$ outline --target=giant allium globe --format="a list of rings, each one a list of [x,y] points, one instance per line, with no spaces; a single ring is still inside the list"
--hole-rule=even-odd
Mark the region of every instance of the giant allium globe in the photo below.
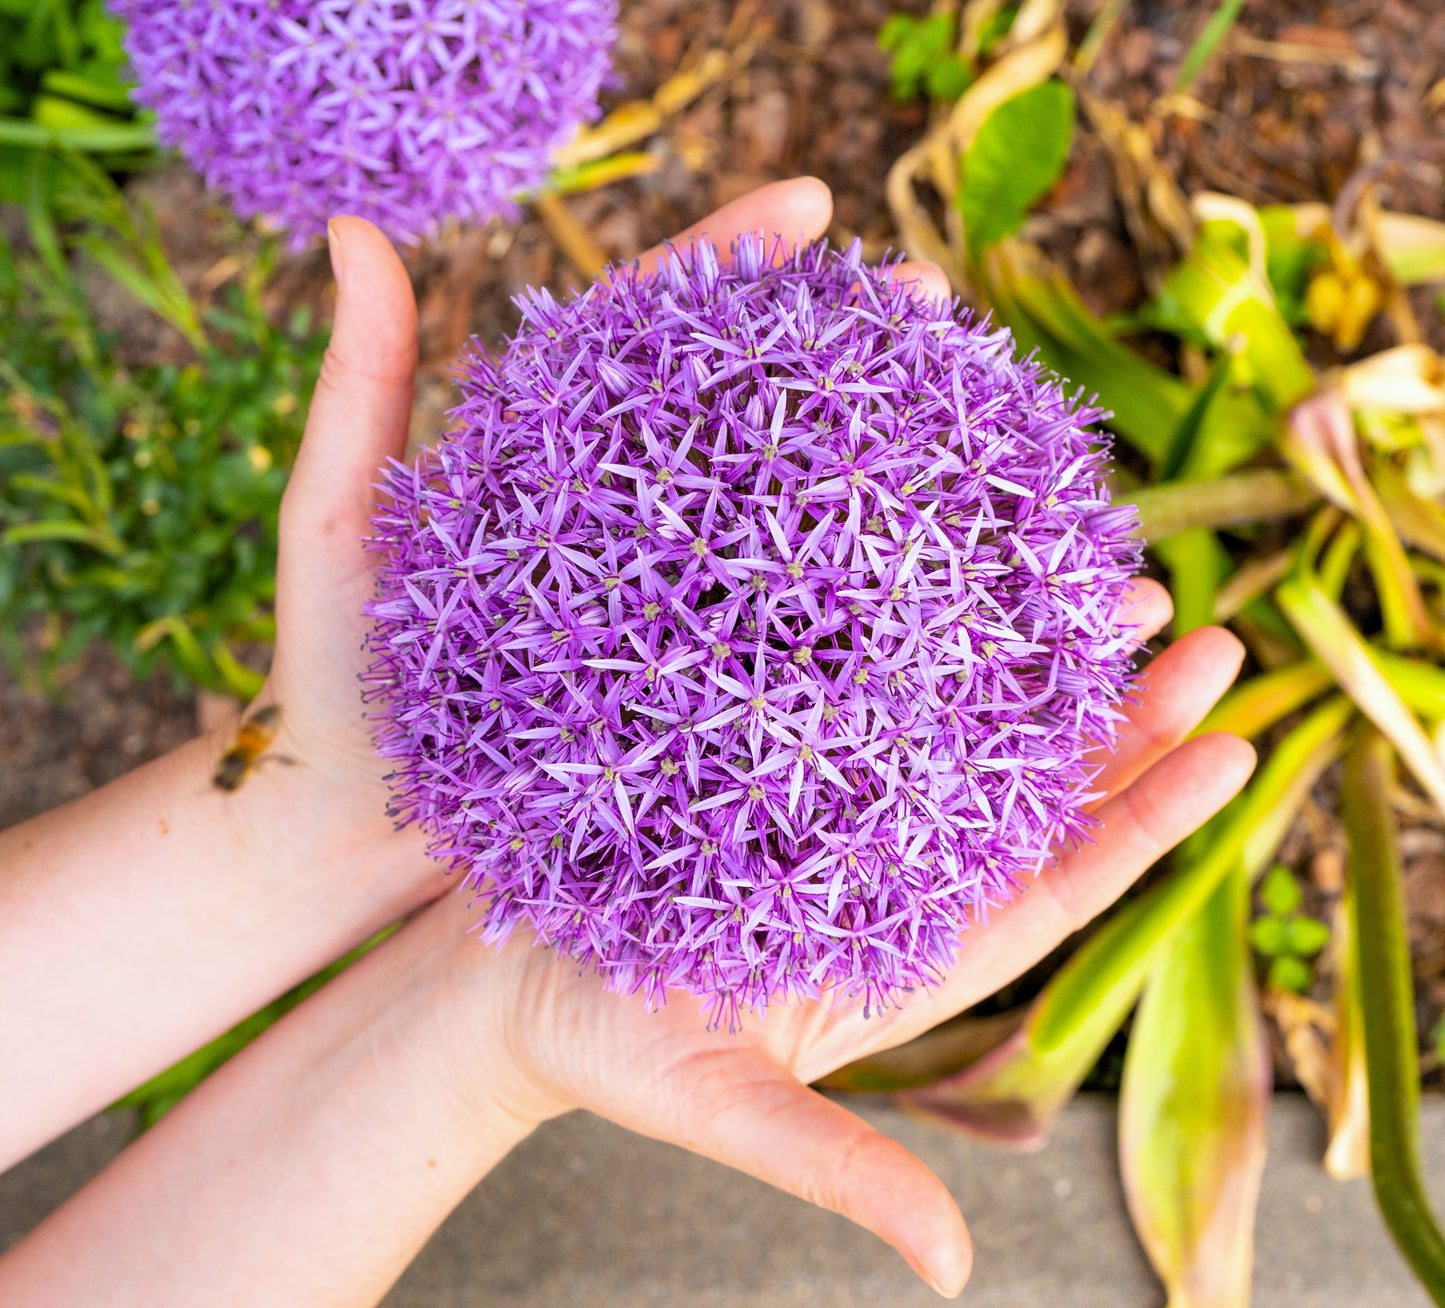
[[[125,45],[138,82],[136,99],[156,110],[161,139],[178,148],[209,185],[227,191],[239,214],[267,216],[290,231],[295,245],[320,232],[335,213],[360,214],[398,239],[413,240],[449,217],[476,220],[513,210],[515,197],[543,181],[552,150],[595,114],[615,32],[616,0],[109,0],[113,11],[129,25]]]
[[[1120,602],[1139,558],[1132,509],[1110,506],[1102,479],[1107,454],[1094,419],[1034,362],[1016,359],[1006,332],[958,318],[954,306],[918,302],[858,256],[813,245],[774,263],[757,239],[742,239],[728,268],[705,242],[650,275],[624,269],[564,305],[536,290],[519,299],[523,324],[499,361],[475,351],[465,362],[459,432],[390,473],[375,544],[384,553],[371,642],[380,752],[394,761],[395,817],[419,823],[480,896],[484,938],[502,940],[520,923],[626,990],[678,987],[712,998],[714,1020],[829,986],[883,1003],[948,966],[961,930],[1016,890],[1055,846],[1084,832],[1091,747],[1112,741],[1132,661]]]

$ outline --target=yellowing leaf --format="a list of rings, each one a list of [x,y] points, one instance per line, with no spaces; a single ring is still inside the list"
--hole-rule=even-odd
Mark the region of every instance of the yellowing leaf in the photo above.
[[[1251,954],[1245,941],[1249,879],[1241,861],[1162,954],[1144,992],[1129,1040],[1120,1100],[1120,1161],[1129,1211],[1139,1237],[1175,1308],[1244,1308],[1248,1305],[1255,1215],[1266,1150],[1265,1115],[1271,1082],[1268,1046],[1255,992]]]

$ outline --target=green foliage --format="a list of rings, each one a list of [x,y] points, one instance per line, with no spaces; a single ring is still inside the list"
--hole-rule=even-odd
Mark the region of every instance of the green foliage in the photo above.
[[[1325,923],[1301,913],[1303,893],[1293,873],[1282,864],[1276,864],[1267,873],[1260,886],[1260,900],[1265,912],[1250,925],[1249,938],[1255,951],[1269,960],[1267,980],[1271,987],[1302,993],[1314,982],[1314,972],[1308,960],[1318,954],[1330,940],[1330,929]]]
[[[112,1105],[112,1111],[138,1109],[142,1131],[148,1129],[203,1081],[289,1012],[333,978],[387,938],[397,928],[388,927],[374,937],[306,980]]]
[[[1174,89],[1177,94],[1187,92],[1232,29],[1243,7],[1243,0],[1222,0],[1185,56],[1177,74]]]
[[[1075,108],[1073,92],[1064,82],[1052,79],[1036,84],[1002,102],[985,118],[964,157],[958,201],[970,250],[976,258],[979,251],[1016,232],[1022,226],[1031,205],[1055,186],[1067,159],[1074,130]]]
[[[155,138],[148,114],[138,114],[130,100],[121,24],[108,13],[103,0],[0,0],[0,201],[24,202],[30,163],[37,150],[57,145],[96,153],[112,170],[126,170],[146,162],[155,152]]]
[[[1378,1206],[1395,1241],[1435,1303],[1445,1305],[1445,1237],[1433,1213],[1423,1179],[1420,1154],[1418,1045],[1402,876],[1390,791],[1395,782],[1393,754],[1385,738],[1371,731],[1358,736],[1347,758],[1342,790],[1344,820],[1349,847],[1347,893],[1354,920],[1352,971],[1363,1029],[1368,1097],[1371,1176]]]
[[[1314,389],[1314,380],[1302,349],[1276,303],[1268,283],[1268,269],[1258,270],[1252,262],[1248,235],[1240,225],[1224,218],[1202,223],[1193,250],[1168,273],[1158,297],[1140,316],[1148,325],[1176,334],[1205,348],[1234,354],[1233,372],[1240,383],[1251,388],[1271,413],[1282,413]]]
[[[1266,262],[1267,276],[1281,314],[1290,326],[1300,328],[1308,325],[1309,317],[1306,307],[1306,295],[1313,272],[1330,263],[1329,250],[1323,242],[1300,236],[1296,216],[1288,206],[1262,206],[1258,211],[1266,242]]]
[[[282,330],[270,323],[260,300],[271,257],[263,255],[231,290],[227,306],[202,316],[166,260],[149,217],[130,208],[100,170],[79,157],[43,155],[32,166],[27,250],[0,249],[0,627],[12,665],[27,665],[17,632],[38,621],[44,646],[38,670],[43,680],[95,640],[107,641],[139,677],[162,663],[201,686],[248,698],[260,685],[260,674],[238,660],[235,644],[272,638],[278,505],[326,340],[301,314]],[[183,332],[196,352],[192,362],[131,368],[116,359],[114,338],[97,323],[87,301],[84,278],[98,266]]]
[[[923,19],[901,13],[890,16],[879,31],[878,45],[892,54],[889,67],[893,98],[902,104],[914,99],[922,91],[935,100],[957,101],[971,85],[976,75],[974,68],[960,57],[955,48],[956,25],[952,14],[937,14]]]
[[[1019,4],[1005,4],[994,11],[980,26],[978,36],[979,60],[989,60],[1011,30],[1020,8]]]

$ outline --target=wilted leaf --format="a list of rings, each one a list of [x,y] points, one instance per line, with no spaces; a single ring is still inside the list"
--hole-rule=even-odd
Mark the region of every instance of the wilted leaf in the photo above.
[[[1333,684],[1333,677],[1323,665],[1313,660],[1304,660],[1254,677],[1230,690],[1200,724],[1194,734],[1201,735],[1216,731],[1226,731],[1252,740],[1273,725],[1321,694]]]
[[[1140,535],[1151,543],[1193,527],[1225,527],[1301,514],[1319,501],[1319,494],[1295,475],[1266,468],[1232,474],[1209,481],[1169,482],[1141,488],[1115,497],[1122,502],[1134,503],[1140,516]]]
[[[972,1065],[1016,1033],[1027,1015],[1023,1008],[999,1014],[979,1017],[966,1014],[945,1023],[903,1045],[852,1063],[822,1078],[817,1084],[826,1089],[862,1093],[897,1091],[933,1084]]]
[[[1314,653],[1368,718],[1394,743],[1417,779],[1440,807],[1445,810],[1445,768],[1416,718],[1388,678],[1353,624],[1311,574],[1289,577],[1276,591],[1276,600]]]
[[[1355,516],[1364,534],[1367,558],[1376,581],[1388,643],[1398,648],[1436,643],[1434,628],[1416,578],[1389,515],[1364,470],[1353,424],[1340,392],[1328,390],[1293,408],[1286,425],[1285,451],[1290,460],[1333,503]]]

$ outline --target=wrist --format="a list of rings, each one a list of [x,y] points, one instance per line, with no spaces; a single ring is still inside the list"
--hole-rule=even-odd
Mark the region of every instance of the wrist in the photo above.
[[[220,803],[227,843],[263,875],[286,883],[300,899],[300,911],[357,919],[351,934],[362,937],[402,917],[445,891],[444,867],[427,855],[425,835],[415,826],[398,829],[388,814],[383,762],[373,756],[355,760],[341,751],[314,748],[284,720],[275,740],[233,791],[225,792],[213,785],[216,766],[236,740],[236,722],[229,723],[206,737],[208,771],[203,784],[210,798]]]
[[[416,926],[424,926],[431,987],[431,1019],[448,1038],[446,1075],[454,1095],[480,1117],[495,1116],[525,1135],[543,1122],[579,1106],[565,1091],[554,1067],[540,1053],[556,1041],[551,1032],[559,973],[555,954],[519,934],[502,945],[484,944],[473,929],[479,913],[464,890],[445,895],[422,914]]]

